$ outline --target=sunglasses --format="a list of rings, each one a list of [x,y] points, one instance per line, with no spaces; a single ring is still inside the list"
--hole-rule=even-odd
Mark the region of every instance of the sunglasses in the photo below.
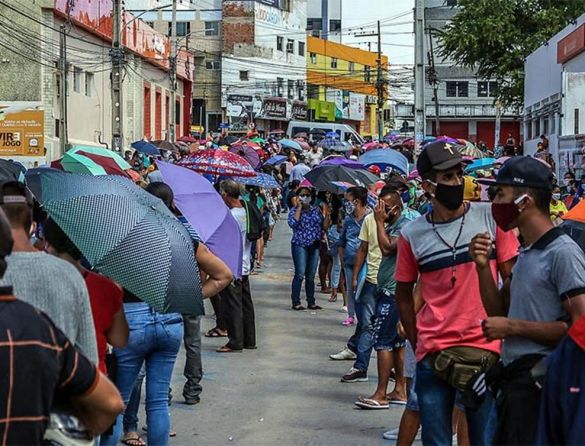
[[[299,197],[311,197],[311,195],[309,194],[300,194]]]

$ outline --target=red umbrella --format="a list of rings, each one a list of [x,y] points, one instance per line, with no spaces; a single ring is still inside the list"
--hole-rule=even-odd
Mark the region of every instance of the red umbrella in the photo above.
[[[295,138],[294,141],[295,141],[300,145],[302,149],[307,151],[311,149],[310,145],[303,139],[301,138]]]
[[[225,176],[233,176],[252,177],[257,175],[247,160],[236,154],[227,151],[219,150],[209,149],[200,151],[185,158],[177,164],[203,174],[207,174]]]
[[[183,136],[179,138],[178,137],[178,141],[189,143],[192,143],[197,142],[197,139],[196,139],[190,135],[185,135],[187,136]]]
[[[236,154],[248,161],[251,166],[255,169],[259,166],[260,162],[259,156],[254,147],[247,145],[234,145],[229,148],[229,152]]]
[[[270,130],[269,134],[282,134],[287,133],[284,130],[280,129],[276,129],[271,131]]]

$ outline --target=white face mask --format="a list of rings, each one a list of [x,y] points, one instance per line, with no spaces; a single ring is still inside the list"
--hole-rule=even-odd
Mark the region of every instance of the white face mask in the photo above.
[[[304,197],[300,197],[300,201],[303,205],[307,205],[311,203],[311,197],[310,197],[302,196]]]
[[[563,183],[565,186],[569,186],[570,185],[572,180],[570,179],[565,178],[564,180],[563,178]]]
[[[560,200],[561,196],[561,194],[559,193],[553,193],[552,195],[552,199],[557,201]]]

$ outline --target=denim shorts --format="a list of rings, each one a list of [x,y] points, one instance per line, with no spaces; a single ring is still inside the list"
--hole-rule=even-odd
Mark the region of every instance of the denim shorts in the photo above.
[[[406,407],[406,409],[413,411],[418,412],[420,411],[418,401],[418,399],[415,388],[416,380],[416,372],[412,377],[412,379],[408,390],[409,390],[407,402]]]
[[[375,317],[374,322],[374,348],[376,351],[385,350],[391,351],[398,348],[403,348],[405,345],[405,340],[398,335],[396,326],[399,320],[399,316],[397,307],[394,296],[390,293],[381,289],[378,292]]]
[[[414,378],[415,373],[416,369],[416,360],[414,352],[410,342],[406,341],[405,353],[404,358],[404,374],[405,378]]]

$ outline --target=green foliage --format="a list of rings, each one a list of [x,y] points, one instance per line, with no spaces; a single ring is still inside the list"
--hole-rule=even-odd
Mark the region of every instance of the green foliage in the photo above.
[[[496,80],[499,85],[499,99],[503,105],[518,106],[522,104],[524,89],[524,59],[531,53],[566,26],[573,20],[585,12],[585,0],[457,0],[453,2],[461,9],[439,35],[440,54],[463,66],[475,69],[483,78]]]

